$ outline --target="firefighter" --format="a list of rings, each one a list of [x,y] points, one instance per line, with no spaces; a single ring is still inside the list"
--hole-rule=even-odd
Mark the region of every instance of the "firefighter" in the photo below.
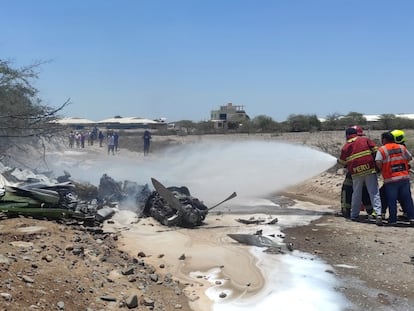
[[[405,132],[402,130],[397,129],[390,131],[390,132],[393,137],[395,143],[405,145],[406,140],[405,136]],[[384,218],[388,207],[385,194],[385,189],[383,185],[380,189],[381,200],[382,204],[382,217]],[[399,197],[398,199],[398,203],[399,201],[402,211],[403,209],[403,214],[402,218],[405,220],[408,219],[406,209],[404,205],[404,201],[402,201]],[[409,164],[408,165],[409,169],[411,168]]]
[[[391,132],[384,132],[381,136],[383,146],[379,148],[375,159],[378,167],[381,171],[384,181],[384,189],[387,203],[389,210],[389,215],[388,224],[392,225],[397,223],[397,200],[398,198],[404,207],[405,207],[410,224],[414,224],[414,206],[411,194],[408,163],[413,157],[404,145],[395,143],[395,138]]]
[[[341,192],[341,210],[340,215],[346,218],[350,218],[351,207],[351,203],[353,190],[351,173],[348,171],[346,174],[345,179],[342,185]],[[369,218],[376,218],[376,214],[372,207],[371,201],[365,184],[364,182],[362,193],[362,202],[361,209],[364,208]],[[357,125],[350,127],[355,129],[358,136],[365,136],[362,128]]]
[[[390,132],[394,139],[395,143],[400,144],[406,145],[405,144],[406,140],[405,136],[405,132],[402,130],[396,129],[391,131]]]
[[[374,156],[377,149],[376,144],[370,139],[365,136],[358,136],[356,128],[350,127],[345,132],[347,141],[341,150],[341,154],[338,162],[346,167],[350,173],[352,177],[353,190],[351,202],[351,219],[358,222],[362,198],[362,191],[364,183],[365,183],[374,209],[376,213],[376,225],[382,225],[381,210],[381,202],[379,192],[377,176]]]

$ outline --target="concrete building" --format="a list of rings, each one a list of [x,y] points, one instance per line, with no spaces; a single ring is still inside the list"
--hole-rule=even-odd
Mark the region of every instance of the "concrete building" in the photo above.
[[[220,106],[219,110],[212,110],[211,113],[210,121],[214,122],[215,128],[222,129],[227,129],[232,124],[238,126],[239,123],[245,120],[250,120],[249,116],[245,112],[244,106],[238,105],[233,105],[232,103],[228,103],[228,104],[224,106]]]

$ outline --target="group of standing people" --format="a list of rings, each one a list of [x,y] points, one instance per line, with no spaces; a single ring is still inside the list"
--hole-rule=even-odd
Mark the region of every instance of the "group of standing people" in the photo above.
[[[71,131],[69,134],[69,148],[75,148],[73,147],[80,148],[85,148],[85,142],[86,140],[88,145],[93,145],[94,141],[97,140],[98,135],[98,131],[97,127],[95,127],[90,131]]]
[[[109,131],[105,137],[103,132],[96,127],[95,127],[90,131],[71,131],[69,134],[69,148],[85,148],[85,142],[87,140],[88,146],[92,146],[96,140],[99,141],[99,147],[103,147],[104,141],[106,137],[106,141],[108,148],[108,154],[112,153],[113,154],[118,151],[118,147],[119,137],[118,133],[113,131]]]
[[[352,180],[352,191],[350,209],[349,214],[343,216],[349,216],[351,220],[358,221],[365,190],[372,208],[371,214],[375,217],[377,225],[382,225],[384,220],[387,206],[389,215],[387,224],[394,225],[397,223],[397,200],[403,209],[410,224],[414,226],[414,206],[411,194],[410,185],[410,168],[409,163],[412,159],[412,155],[405,146],[405,133],[401,130],[395,130],[382,133],[381,138],[382,145],[379,148],[374,141],[365,136],[361,127],[357,126],[347,128],[345,133],[347,141],[342,148],[340,157],[338,162],[346,167],[348,174],[348,183],[349,181],[349,175]],[[383,186],[380,192],[377,173],[381,173],[383,180]],[[346,200],[346,196],[342,195],[342,200]],[[344,208],[342,212],[344,215]]]
[[[115,131],[108,131],[107,135],[104,134],[103,131],[99,130],[95,127],[92,131],[82,132],[84,131],[71,131],[69,135],[69,148],[74,148],[75,146],[78,148],[85,148],[85,139],[87,139],[89,145],[93,145],[94,141],[97,140],[99,141],[99,147],[103,147],[106,138],[107,149],[107,153],[114,155],[119,149],[119,134]],[[143,148],[144,156],[148,156],[150,151],[150,147],[152,136],[150,130],[145,130],[142,135],[143,143]]]

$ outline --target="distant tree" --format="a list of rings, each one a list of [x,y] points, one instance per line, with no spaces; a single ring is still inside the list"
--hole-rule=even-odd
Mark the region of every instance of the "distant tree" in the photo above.
[[[260,115],[256,117],[254,117],[251,121],[251,129],[253,129],[257,132],[273,132],[279,130],[279,126],[277,122],[276,122],[269,116],[264,115]]]
[[[253,122],[250,120],[242,120],[238,129],[238,132],[241,133],[253,133],[257,130],[256,129]]]
[[[381,114],[379,118],[378,125],[380,128],[381,129],[389,129],[394,128],[394,124],[396,123],[397,117],[396,118],[395,114]]]
[[[288,130],[292,132],[318,131],[321,130],[322,125],[320,121],[316,115],[303,115],[301,114],[297,115],[293,114],[288,117],[287,122]]]
[[[339,124],[341,124],[344,130],[346,127],[356,125],[362,126],[366,126],[367,125],[367,121],[363,114],[356,112],[349,112],[349,113],[339,120]]]
[[[41,64],[39,63],[18,69],[12,68],[8,61],[0,60],[0,137],[3,138],[2,142],[5,142],[4,138],[31,137],[50,137],[56,134],[56,131],[61,128],[58,124],[54,122],[57,118],[57,113],[69,104],[69,100],[58,108],[53,108],[43,104],[40,98],[37,97],[38,90],[33,86],[32,81],[39,78],[35,70]]]
[[[398,128],[405,129],[414,129],[414,120],[411,119],[398,117],[396,121],[396,124],[391,128],[396,129],[400,129]]]
[[[383,130],[402,129],[410,129],[414,128],[414,120],[409,119],[404,117],[397,117],[396,115],[392,114],[382,114],[377,122],[373,122],[372,124],[372,128],[375,129]]]
[[[322,129],[327,130],[337,130],[342,129],[342,127],[340,123],[341,115],[337,113],[333,113],[333,114],[327,116],[325,121],[323,122],[322,123]]]
[[[201,121],[195,124],[195,125],[198,132],[203,133],[213,133],[214,131],[214,123],[210,121]]]
[[[179,128],[182,133],[190,134],[196,131],[197,127],[196,123],[190,120],[182,120],[175,122],[175,125],[178,130]]]

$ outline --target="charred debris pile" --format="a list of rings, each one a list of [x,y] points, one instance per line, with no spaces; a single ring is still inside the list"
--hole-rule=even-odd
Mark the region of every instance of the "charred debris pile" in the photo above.
[[[62,176],[51,178],[43,174],[36,174],[32,171],[6,167],[0,164],[0,219],[18,216],[57,220],[69,224],[79,224],[88,228],[92,231],[100,227],[105,220],[109,219],[115,214],[117,209],[127,209],[136,212],[139,217],[152,217],[164,225],[178,227],[192,228],[202,225],[209,211],[236,196],[235,192],[222,201],[211,207],[205,206],[202,201],[192,196],[188,188],[184,186],[173,186],[167,188],[154,178],[150,179],[155,190],[151,190],[148,184],[140,185],[135,182],[125,180],[120,182],[105,174],[100,178],[99,186],[72,180],[71,175],[67,172]],[[272,253],[284,253],[285,246],[263,235],[259,231],[255,234],[228,234],[229,237],[243,244],[267,247]],[[251,220],[238,219],[240,223],[252,224]],[[277,224],[277,218],[265,224]],[[293,249],[291,245],[286,245],[289,251]]]
[[[18,215],[81,223],[87,226],[95,226],[112,217],[118,208],[122,208],[134,211],[140,217],[153,217],[162,224],[169,226],[194,227],[202,224],[209,210],[200,200],[191,196],[189,189],[185,187],[165,187],[155,179],[151,180],[156,190],[152,191],[148,184],[141,185],[132,181],[116,181],[105,173],[101,178],[98,186],[88,183],[72,180],[70,173],[65,171],[63,175],[56,178],[49,177],[44,174],[36,174],[32,171],[15,168],[11,168],[0,165],[0,218],[11,217]]]

